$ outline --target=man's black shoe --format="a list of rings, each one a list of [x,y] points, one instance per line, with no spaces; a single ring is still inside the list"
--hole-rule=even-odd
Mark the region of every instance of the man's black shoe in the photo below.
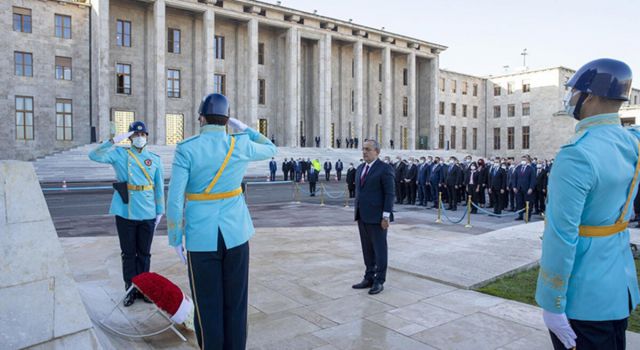
[[[136,293],[137,294],[135,289],[134,289],[130,291],[124,299],[123,301],[123,305],[126,307],[128,307],[132,305],[135,301],[136,297]]]
[[[382,284],[377,282],[375,282],[369,291],[368,294],[373,295],[380,293],[384,289]]]
[[[372,287],[373,283],[373,282],[369,280],[363,279],[360,283],[352,285],[352,288],[355,289],[364,289]]]

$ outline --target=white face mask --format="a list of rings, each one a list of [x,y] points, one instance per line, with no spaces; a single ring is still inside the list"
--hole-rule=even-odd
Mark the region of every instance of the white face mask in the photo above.
[[[454,163],[454,161],[453,160],[449,160],[448,163],[449,165],[453,165]]]
[[[574,105],[570,105],[571,101],[575,95],[580,94],[580,91],[568,91],[563,99],[563,107],[565,111],[569,116],[574,117],[574,113],[576,106]]]
[[[494,162],[495,167],[496,166],[499,166],[501,164],[498,162]]]
[[[501,166],[502,169],[506,169],[508,167],[504,164],[502,165]]]
[[[470,169],[472,170],[476,170],[476,167],[475,166],[471,166]]]
[[[524,160],[522,160],[521,163],[521,165],[525,165],[528,163]]]
[[[139,148],[143,148],[147,143],[147,141],[146,137],[138,136],[139,137],[135,137],[132,139],[132,143],[135,147]]]

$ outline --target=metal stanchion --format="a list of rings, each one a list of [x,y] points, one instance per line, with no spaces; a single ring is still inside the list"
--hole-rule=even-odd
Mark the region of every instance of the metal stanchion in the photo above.
[[[526,201],[525,206],[525,216],[524,220],[526,224],[527,223],[529,222],[529,201]]]
[[[438,211],[437,218],[435,222],[438,223],[442,223],[441,216],[442,197],[442,193],[440,191],[438,194]]]
[[[465,228],[472,228],[471,221],[471,205],[472,201],[471,200],[472,196],[470,195],[468,196],[467,207],[467,223],[465,226]]]
[[[321,200],[321,204],[319,205],[323,206],[325,205],[324,202],[324,194],[325,188],[323,184],[321,184],[320,194]]]

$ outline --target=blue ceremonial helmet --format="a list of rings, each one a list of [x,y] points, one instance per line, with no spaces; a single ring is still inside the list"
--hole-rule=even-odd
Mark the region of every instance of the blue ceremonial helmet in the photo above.
[[[227,99],[224,95],[217,93],[213,93],[205,96],[200,105],[198,113],[201,116],[216,116],[229,117],[229,103]]]
[[[579,117],[579,111],[584,101],[588,95],[593,95],[613,100],[627,101],[630,95],[632,80],[632,73],[630,67],[623,62],[617,60],[606,58],[602,58],[590,62],[581,67],[568,81],[565,86],[575,89],[576,93],[580,92],[580,96],[576,104],[574,110],[568,103],[574,93],[570,92],[565,99],[565,107],[568,113],[573,115],[577,120]]]
[[[142,132],[147,134],[148,136],[148,131],[145,124],[141,121],[133,121],[129,126],[129,132]]]

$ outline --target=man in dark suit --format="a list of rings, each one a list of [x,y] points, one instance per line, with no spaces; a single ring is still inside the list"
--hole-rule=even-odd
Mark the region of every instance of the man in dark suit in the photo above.
[[[429,166],[426,162],[426,158],[421,156],[420,163],[418,167],[417,186],[418,190],[418,198],[417,198],[419,206],[425,206],[427,198],[426,191],[427,187],[426,185]]]
[[[269,163],[270,177],[270,181],[275,181],[276,174],[277,168],[277,164],[273,157]]]
[[[326,181],[330,181],[330,174],[332,167],[332,166],[331,162],[327,159],[324,163],[323,168],[324,168]]]
[[[283,177],[284,181],[288,181],[289,167],[289,163],[287,159],[288,158],[284,158],[281,168],[283,173]]]
[[[341,181],[341,175],[343,168],[343,164],[341,160],[339,158],[335,165],[336,174],[337,178],[337,181]]]
[[[310,164],[311,163],[309,163],[303,159],[300,159],[299,163],[300,163],[302,178],[303,180],[307,180],[308,182],[308,175]]]
[[[349,198],[354,198],[355,196],[355,182],[356,170],[354,167],[353,163],[350,163],[350,166],[347,171],[346,176],[346,180],[348,188],[349,194]]]
[[[455,157],[451,157],[449,161],[449,165],[444,171],[444,185],[447,191],[448,197],[448,210],[457,211],[457,194],[459,186],[461,186],[463,182],[463,172],[459,165]]]
[[[393,165],[395,173],[395,188],[396,204],[402,204],[404,197],[403,192],[404,194],[404,176],[406,169],[406,165],[400,156],[396,156],[396,161]]]
[[[472,202],[477,204],[480,188],[479,181],[479,177],[480,173],[477,169],[477,164],[474,162],[470,164],[468,169],[465,173],[465,179],[464,183],[467,189],[466,191],[471,197]],[[473,214],[477,213],[477,208],[472,205],[471,209],[471,213]]]
[[[536,164],[536,175],[535,198],[534,200],[535,204],[535,214],[539,214],[544,213],[545,209],[545,203],[547,191],[548,177],[547,171],[543,167],[541,163]]]
[[[536,184],[536,173],[533,167],[530,165],[531,159],[527,154],[521,158],[521,164],[515,169],[514,174],[515,179],[514,184],[514,191],[516,198],[516,210],[520,210],[525,208],[525,201],[530,203],[528,218],[530,220],[532,212],[531,204],[533,204],[533,195]],[[523,220],[523,213],[520,213],[518,217],[514,220]]]
[[[493,209],[494,214],[500,215],[505,205],[504,200],[503,202],[505,192],[507,187],[507,171],[498,165],[491,168],[489,176],[489,191],[494,210]]]
[[[353,139],[354,143],[354,148],[356,148],[357,150],[358,146],[359,141],[357,137],[356,137]]]
[[[440,158],[436,156],[433,163],[431,166],[431,174],[429,180],[431,186],[432,192],[432,196],[434,203],[433,208],[439,208],[439,197],[442,190],[443,190],[442,185],[442,173],[444,166],[440,162]]]
[[[394,171],[392,166],[378,159],[380,147],[377,141],[367,140],[363,145],[362,150],[365,163],[359,166],[356,173],[356,192],[354,217],[358,224],[363,256],[366,269],[363,280],[359,283],[351,286],[355,289],[361,289],[370,288],[369,294],[377,294],[382,291],[386,276],[387,260],[387,231],[389,223],[393,221],[393,208],[395,188]]]
[[[318,180],[318,176],[319,174],[317,170],[312,166],[310,166],[308,177],[307,179],[309,183],[309,188],[310,196],[315,196],[316,190],[316,184]]]
[[[291,158],[289,162],[288,168],[289,170],[289,178],[291,181],[295,181],[295,169],[296,163],[294,159],[295,158]]]
[[[408,163],[405,178],[405,192],[407,199],[408,204],[415,205],[416,197],[416,192],[417,188],[416,185],[418,172],[418,168],[414,161],[412,157]]]

